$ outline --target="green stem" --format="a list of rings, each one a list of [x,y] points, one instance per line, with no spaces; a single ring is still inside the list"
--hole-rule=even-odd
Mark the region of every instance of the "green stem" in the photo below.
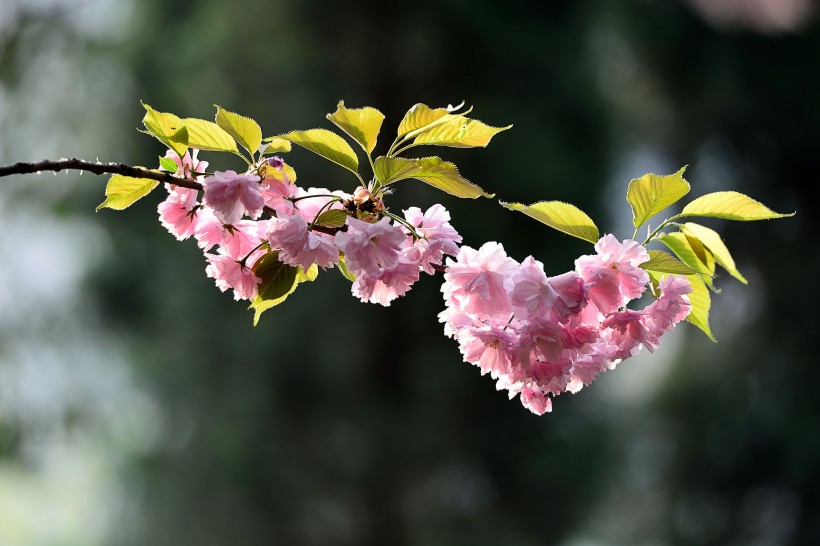
[[[645,246],[654,239],[655,236],[664,228],[670,225],[674,225],[676,220],[682,217],[683,215],[679,214],[671,217],[667,219],[660,223],[658,227],[649,234],[646,239],[641,245]],[[637,236],[637,229],[635,234]]]

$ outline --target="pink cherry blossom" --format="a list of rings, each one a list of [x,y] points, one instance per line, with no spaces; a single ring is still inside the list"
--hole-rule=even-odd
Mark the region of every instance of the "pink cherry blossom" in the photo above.
[[[198,191],[186,188],[177,187],[170,191],[168,197],[158,205],[158,211],[161,223],[165,228],[179,240],[184,240],[193,235],[197,228],[199,208],[197,201]]]
[[[609,234],[601,238],[595,245],[597,255],[582,256],[576,260],[576,270],[588,287],[588,298],[603,315],[616,311],[629,301],[638,297],[643,293],[649,280],[648,274],[638,266],[650,259],[647,252],[638,242],[631,240],[618,241],[613,235]]]
[[[194,148],[192,151],[187,151],[181,160],[179,156],[175,151],[168,149],[164,157],[174,160],[177,165],[177,171],[173,174],[179,178],[192,179],[192,173],[199,172],[204,172],[207,168],[209,163],[206,161],[199,161],[197,157],[199,150]]]
[[[435,270],[434,265],[441,265],[445,255],[455,256],[458,252],[462,238],[458,233],[449,223],[450,217],[449,212],[441,205],[437,204],[432,206],[424,213],[418,207],[412,207],[404,211],[405,218],[414,228],[417,233],[423,236],[414,242],[412,237],[408,237],[407,245],[414,245],[418,254],[418,260],[423,270],[429,274],[434,274]]]
[[[540,388],[532,386],[526,386],[521,391],[521,399],[522,405],[536,415],[543,415],[544,413],[552,411],[552,404],[551,400]]]
[[[337,209],[342,209],[342,200],[349,199],[350,195],[340,191],[333,191],[323,188],[309,188],[305,190],[297,187],[297,192],[296,196],[300,199],[295,203],[295,207],[306,222],[310,223],[314,221],[319,214],[328,210]]]
[[[369,223],[350,217],[346,219],[347,231],[336,233],[335,238],[336,245],[345,255],[345,263],[349,270],[359,275],[363,272],[375,277],[379,275],[381,269],[390,269],[396,267],[399,262],[399,252],[405,239],[403,231],[398,227],[391,224],[389,218],[385,217],[375,223]]]
[[[218,288],[223,292],[232,287],[234,294],[234,300],[242,299],[251,300],[256,296],[258,283],[262,280],[254,274],[249,264],[244,265],[232,257],[218,254],[206,254],[206,258],[209,264],[206,268],[206,276],[214,278]]]
[[[462,247],[454,260],[448,259],[445,282],[442,288],[446,298],[454,298],[459,301],[462,310],[467,313],[490,315],[506,314],[512,309],[506,286],[511,283],[510,276],[519,265],[505,254],[502,244],[494,242],[487,242],[478,251],[466,246]]]
[[[279,258],[282,262],[295,266],[300,266],[305,270],[309,269],[312,264],[316,264],[320,267],[326,268],[338,263],[339,252],[335,245],[333,236],[308,230],[308,225],[304,218],[298,214],[288,215],[282,214],[267,223],[267,237],[272,249],[280,249]]]
[[[419,267],[417,262],[413,262],[400,257],[398,263],[392,267],[379,269],[375,275],[362,270],[352,286],[352,294],[365,302],[377,303],[387,307],[395,299],[405,294],[419,278]]]
[[[205,178],[203,182],[205,188],[204,195],[204,203],[213,209],[216,216],[224,224],[232,225],[240,221],[246,213],[252,218],[258,218],[261,213],[265,203],[260,188],[260,177],[254,174],[239,175],[235,171],[229,170],[224,172],[216,171],[213,176]]]
[[[233,225],[223,224],[210,209],[199,209],[200,218],[194,236],[200,249],[207,251],[218,245],[224,254],[240,259],[255,249],[265,237],[264,230],[266,223],[261,221],[242,220]]]
[[[496,325],[487,325],[466,330],[467,334],[461,339],[460,348],[466,362],[470,362],[479,366],[482,374],[490,373],[494,379],[509,373],[514,355],[514,349],[518,340],[516,334],[512,331]]]

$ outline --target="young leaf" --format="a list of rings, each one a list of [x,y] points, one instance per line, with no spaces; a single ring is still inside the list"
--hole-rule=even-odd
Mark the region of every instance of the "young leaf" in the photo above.
[[[364,149],[366,153],[371,154],[376,144],[378,135],[385,116],[377,109],[370,107],[351,109],[345,108],[343,100],[338,103],[337,110],[332,114],[327,114],[327,118],[343,131],[356,141]]]
[[[715,260],[713,255],[695,235],[682,231],[690,247],[702,264],[704,264],[709,272],[711,278],[715,273]],[[707,283],[711,288],[711,279]]]
[[[358,158],[349,144],[340,136],[328,130],[322,129],[313,129],[305,131],[295,131],[279,136],[281,138],[303,147],[357,174],[358,166]]]
[[[463,198],[494,197],[494,194],[488,194],[481,188],[460,175],[454,163],[446,162],[437,157],[429,157],[412,160],[403,160],[397,163],[393,160],[382,162],[382,166],[398,166],[399,171],[393,173],[391,181],[382,185],[392,183],[405,178],[414,178],[452,195]],[[411,174],[408,170],[410,165],[404,162],[409,161],[415,163],[416,168]],[[401,178],[397,175],[402,171]]]
[[[764,205],[746,195],[732,191],[722,191],[704,195],[687,204],[682,211],[681,216],[699,216],[719,218],[740,221],[750,221],[788,217],[792,216],[796,213],[781,214],[774,212]]]
[[[269,137],[264,140],[265,146],[260,146],[263,154],[270,154],[290,152],[292,147],[290,142],[284,139],[277,137]]]
[[[296,181],[297,177],[295,170],[289,165],[283,162],[283,169],[279,169],[268,166],[265,170],[265,179],[271,179],[286,183],[293,183]]]
[[[692,246],[691,240],[687,238],[685,234],[681,232],[673,232],[664,234],[658,239],[664,244],[682,261],[698,273],[711,277],[714,271],[714,263],[712,260],[712,270],[710,271],[708,260],[702,260]],[[707,256],[712,256],[708,250],[703,249]]]
[[[148,132],[178,154],[181,159],[187,151],[188,143],[188,131],[182,120],[173,114],[160,112],[155,110],[149,105],[142,103],[147,112],[142,121]]]
[[[188,131],[188,145],[193,148],[211,151],[223,151],[227,152],[238,153],[236,142],[230,134],[216,124],[212,122],[205,120],[193,118],[185,118],[183,121]]]
[[[405,115],[398,127],[397,136],[400,137],[424,128],[444,118],[449,119],[453,117],[451,113],[461,108],[462,104],[456,107],[439,108],[433,109],[422,103],[418,103],[413,106]]]
[[[512,124],[505,127],[495,127],[489,126],[477,120],[467,118],[463,115],[459,115],[420,133],[413,141],[413,145],[435,145],[460,148],[481,147],[486,147],[494,135],[512,127]]]
[[[347,218],[349,217],[348,213],[343,210],[337,209],[332,209],[321,213],[315,222],[317,225],[336,228],[344,226]]]
[[[689,192],[690,188],[688,183],[682,176],[686,166],[673,175],[666,175],[647,174],[631,181],[628,187],[626,200],[631,205],[633,212],[633,223],[636,229],[653,216],[679,200]]]
[[[167,157],[160,156],[159,160],[161,168],[171,173],[176,173],[179,167],[175,160]]]
[[[749,284],[738,270],[732,257],[728,249],[723,242],[719,234],[710,228],[694,223],[688,222],[683,225],[682,229],[684,233],[698,238],[706,248],[708,248],[717,263],[722,267],[732,276],[745,284]]]
[[[116,210],[123,210],[151,192],[159,183],[158,181],[145,178],[136,178],[123,176],[115,173],[109,180],[106,186],[105,192],[106,198],[96,209],[97,212],[103,208],[110,208]]]
[[[573,205],[558,201],[543,201],[528,205],[517,203],[509,203],[499,202],[502,206],[510,210],[521,212],[559,231],[592,243],[598,242],[599,232],[597,227],[589,216]]]
[[[665,273],[687,275],[691,275],[697,273],[693,269],[670,254],[662,251],[654,250],[648,250],[650,260],[640,265],[641,268],[650,271],[661,273]]]
[[[219,105],[215,105],[217,109],[216,118],[215,117],[216,124],[230,135],[252,155],[257,152],[262,141],[262,133],[258,123],[251,119],[223,109]]]

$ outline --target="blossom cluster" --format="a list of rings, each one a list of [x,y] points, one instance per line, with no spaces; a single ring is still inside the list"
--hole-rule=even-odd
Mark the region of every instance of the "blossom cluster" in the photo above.
[[[323,268],[333,267],[343,259],[345,269],[355,278],[351,292],[363,301],[386,305],[407,292],[423,272],[433,274],[446,255],[457,255],[461,237],[449,223],[450,215],[442,205],[434,205],[426,211],[413,207],[404,211],[404,218],[388,217],[382,201],[360,186],[353,195],[321,188],[302,189],[287,178],[282,160],[270,157],[260,171],[266,175],[264,179],[257,174],[239,174],[233,171],[216,172],[210,176],[199,175],[208,167],[206,162],[198,161],[196,151],[181,158],[171,150],[166,155],[177,163],[177,176],[188,178],[195,175],[204,188],[202,203],[198,201],[198,190],[170,185],[168,197],[158,207],[161,222],[179,241],[193,236],[208,261],[206,272],[223,292],[233,288],[234,298],[252,300],[257,296],[260,280],[253,268],[264,255],[276,251],[279,261],[306,271],[314,265]],[[322,214],[336,210],[346,215],[344,226],[337,230],[321,230],[318,221]],[[271,214],[271,219],[260,219],[263,210]]]
[[[642,297],[651,282],[647,272],[639,266],[650,258],[643,246],[632,240],[619,241],[612,235],[606,235],[595,244],[596,254],[577,258],[575,271],[547,278],[542,263],[529,256],[521,264],[508,257],[500,243],[488,242],[477,250],[464,245],[454,259],[447,259],[445,282],[442,287],[447,307],[439,316],[447,335],[457,340],[465,361],[478,366],[483,374],[489,373],[499,388],[508,390],[511,399],[518,393],[523,405],[537,415],[551,410],[551,397],[566,392],[575,393],[593,381],[599,373],[613,369],[618,362],[636,354],[645,346],[651,352],[658,346],[659,338],[687,316],[691,309],[688,295],[693,289],[685,276],[667,275],[654,287],[656,300],[639,311],[628,308],[629,303]]]

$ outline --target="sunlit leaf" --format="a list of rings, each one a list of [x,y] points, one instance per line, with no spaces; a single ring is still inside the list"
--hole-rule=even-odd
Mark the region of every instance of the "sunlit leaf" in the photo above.
[[[251,154],[255,154],[258,150],[262,141],[262,132],[257,122],[249,118],[226,110],[215,104],[217,111],[215,121],[218,126],[224,130],[231,136]]]
[[[462,107],[463,103],[455,107],[449,106],[446,108],[433,108],[421,103],[415,104],[405,115],[398,127],[397,136],[400,137],[404,136],[429,126],[438,121],[445,121],[453,117],[452,113]]]
[[[598,242],[599,232],[597,227],[588,215],[573,205],[558,201],[543,201],[528,205],[517,203],[499,203],[504,207],[510,210],[521,212],[559,231],[592,243]]]
[[[694,223],[688,222],[683,225],[682,229],[684,233],[697,237],[702,243],[712,253],[714,260],[730,274],[744,284],[749,284],[738,270],[732,257],[728,249],[717,232],[707,227]]]
[[[693,249],[689,239],[687,239],[686,235],[680,232],[665,233],[658,239],[664,244],[683,262],[697,272],[709,276],[713,275],[713,270],[710,272],[709,264],[704,262],[698,257],[698,253]]]
[[[381,156],[374,161],[374,173],[378,181],[383,185],[387,185],[403,179],[412,178],[413,174],[421,170],[415,159],[399,158],[401,157],[393,158]]]
[[[115,173],[109,180],[106,186],[105,192],[106,198],[96,209],[98,211],[104,208],[108,208],[116,210],[122,210],[128,207],[138,200],[151,192],[159,183],[158,181],[145,178],[136,178],[123,176]]]
[[[171,173],[176,173],[179,167],[175,160],[171,158],[167,157],[160,156],[159,160],[161,168]]]
[[[413,145],[435,145],[461,148],[486,147],[494,135],[512,127],[512,124],[505,127],[493,127],[476,120],[460,115],[448,120],[418,134],[413,141]]]
[[[456,166],[452,163],[444,161],[437,157],[430,157],[411,160],[403,160],[399,162],[385,161],[379,163],[383,169],[382,175],[386,175],[392,172],[388,182],[382,185],[391,184],[405,178],[414,178],[452,195],[463,198],[493,197],[495,194],[488,194],[481,188],[460,175]],[[411,173],[409,164],[405,161],[410,161],[416,165]]]
[[[267,166],[263,169],[264,179],[270,179],[277,180],[284,183],[295,183],[297,176],[296,171],[291,166],[284,162],[281,170],[271,166]]]
[[[230,134],[215,123],[205,120],[193,118],[185,118],[183,121],[188,131],[188,145],[193,148],[211,151],[220,151],[238,153],[236,142]]]
[[[290,152],[292,147],[290,141],[284,139],[279,137],[269,137],[263,140],[264,145],[260,146],[263,154],[273,154]]]
[[[327,114],[327,118],[362,146],[367,153],[371,154],[376,144],[378,135],[385,116],[378,110],[371,107],[367,107],[351,109],[345,108],[343,100],[338,103],[337,110],[332,114]]]
[[[262,280],[258,287],[258,294],[262,300],[266,300],[275,299],[287,294],[295,282],[298,268],[281,262],[278,257],[278,251],[272,251],[257,261],[253,268],[254,273]]]
[[[148,132],[178,154],[181,159],[187,151],[188,143],[188,131],[183,121],[178,117],[173,114],[160,112],[155,110],[149,105],[142,103],[147,112],[142,121]]]
[[[357,278],[355,274],[350,271],[347,267],[345,263],[344,256],[340,254],[340,258],[337,267],[344,277],[350,281],[355,282]]]
[[[686,275],[690,275],[696,273],[693,269],[670,254],[662,251],[654,250],[648,250],[650,260],[640,265],[643,269],[660,273],[666,273]]]
[[[322,129],[313,129],[305,131],[294,131],[280,136],[281,138],[303,147],[351,171],[356,173],[358,168],[358,159],[353,149],[342,137],[328,130]]]
[[[626,199],[633,209],[633,223],[636,229],[653,216],[676,202],[688,193],[690,189],[689,183],[682,177],[685,167],[674,174],[668,175],[647,174],[631,181],[628,187]]]
[[[321,213],[315,222],[317,225],[322,226],[336,228],[344,226],[346,221],[349,216],[348,213],[343,210],[337,209],[332,209]]]
[[[683,216],[699,216],[719,218],[740,221],[751,221],[780,218],[793,216],[795,213],[782,214],[774,212],[764,205],[753,199],[741,193],[732,191],[723,191],[707,194],[696,199],[685,206],[681,214]]]

